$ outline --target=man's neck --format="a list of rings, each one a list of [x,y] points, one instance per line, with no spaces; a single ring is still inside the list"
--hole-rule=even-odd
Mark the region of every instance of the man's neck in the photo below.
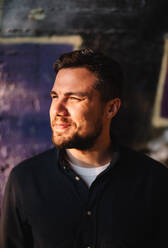
[[[92,149],[84,151],[76,149],[67,149],[66,151],[68,160],[69,160],[73,163],[81,167],[85,167],[88,168],[102,166],[106,164],[111,161],[112,157],[112,148],[111,144],[107,146],[109,147],[104,148],[102,145],[101,149]]]

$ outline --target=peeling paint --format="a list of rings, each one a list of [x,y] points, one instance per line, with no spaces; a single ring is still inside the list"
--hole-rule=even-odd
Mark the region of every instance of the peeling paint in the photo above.
[[[32,104],[36,112],[39,112],[40,110],[40,103],[39,99],[35,98],[32,102]]]
[[[30,12],[28,17],[30,18],[28,19],[34,20],[38,20],[39,21],[45,19],[46,16],[43,8],[35,8],[37,9],[32,9]]]
[[[2,157],[5,158],[7,157],[7,147],[6,146],[2,146],[0,150]]]

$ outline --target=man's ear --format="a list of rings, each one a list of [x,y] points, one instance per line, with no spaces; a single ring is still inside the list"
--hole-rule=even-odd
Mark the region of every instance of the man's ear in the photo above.
[[[110,100],[107,105],[107,117],[108,119],[112,119],[117,113],[121,105],[121,101],[120,98],[115,98],[111,100]]]

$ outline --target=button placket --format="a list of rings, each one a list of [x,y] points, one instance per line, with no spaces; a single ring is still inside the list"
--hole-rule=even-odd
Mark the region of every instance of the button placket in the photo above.
[[[93,215],[92,214],[92,213],[89,209],[87,212],[88,217],[89,216]]]
[[[75,180],[80,181],[80,178],[77,176],[75,176]]]

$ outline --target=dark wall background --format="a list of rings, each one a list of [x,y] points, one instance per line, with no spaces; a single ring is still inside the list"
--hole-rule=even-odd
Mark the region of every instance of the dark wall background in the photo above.
[[[58,35],[80,35],[83,41],[81,47],[91,47],[117,59],[121,64],[125,72],[125,81],[123,86],[124,100],[123,106],[119,115],[113,123],[112,130],[118,137],[120,141],[136,149],[147,153],[157,159],[167,164],[168,158],[167,146],[168,142],[168,127],[162,127],[156,128],[152,126],[151,122],[162,57],[163,53],[164,37],[168,30],[168,4],[167,0],[87,0],[43,0],[39,1],[35,0],[0,0],[1,12],[1,16],[0,34],[2,38],[23,37],[38,37]],[[0,123],[1,132],[5,132],[6,139],[1,139],[1,156],[3,159],[0,166],[1,170],[1,183],[3,186],[5,171],[9,171],[14,162],[6,163],[8,157],[11,152],[6,148],[9,142],[8,135],[13,126],[9,126],[10,108],[4,111],[1,110]],[[46,148],[44,144],[40,148],[25,154],[23,157],[36,153]],[[20,113],[25,112],[24,108],[20,106]],[[19,153],[25,148],[20,146]],[[44,85],[39,86],[44,92]],[[0,83],[1,87],[0,92],[2,91],[2,79]],[[2,57],[0,64],[4,62]],[[47,146],[52,145],[47,142]],[[15,92],[19,89],[16,87]]]

